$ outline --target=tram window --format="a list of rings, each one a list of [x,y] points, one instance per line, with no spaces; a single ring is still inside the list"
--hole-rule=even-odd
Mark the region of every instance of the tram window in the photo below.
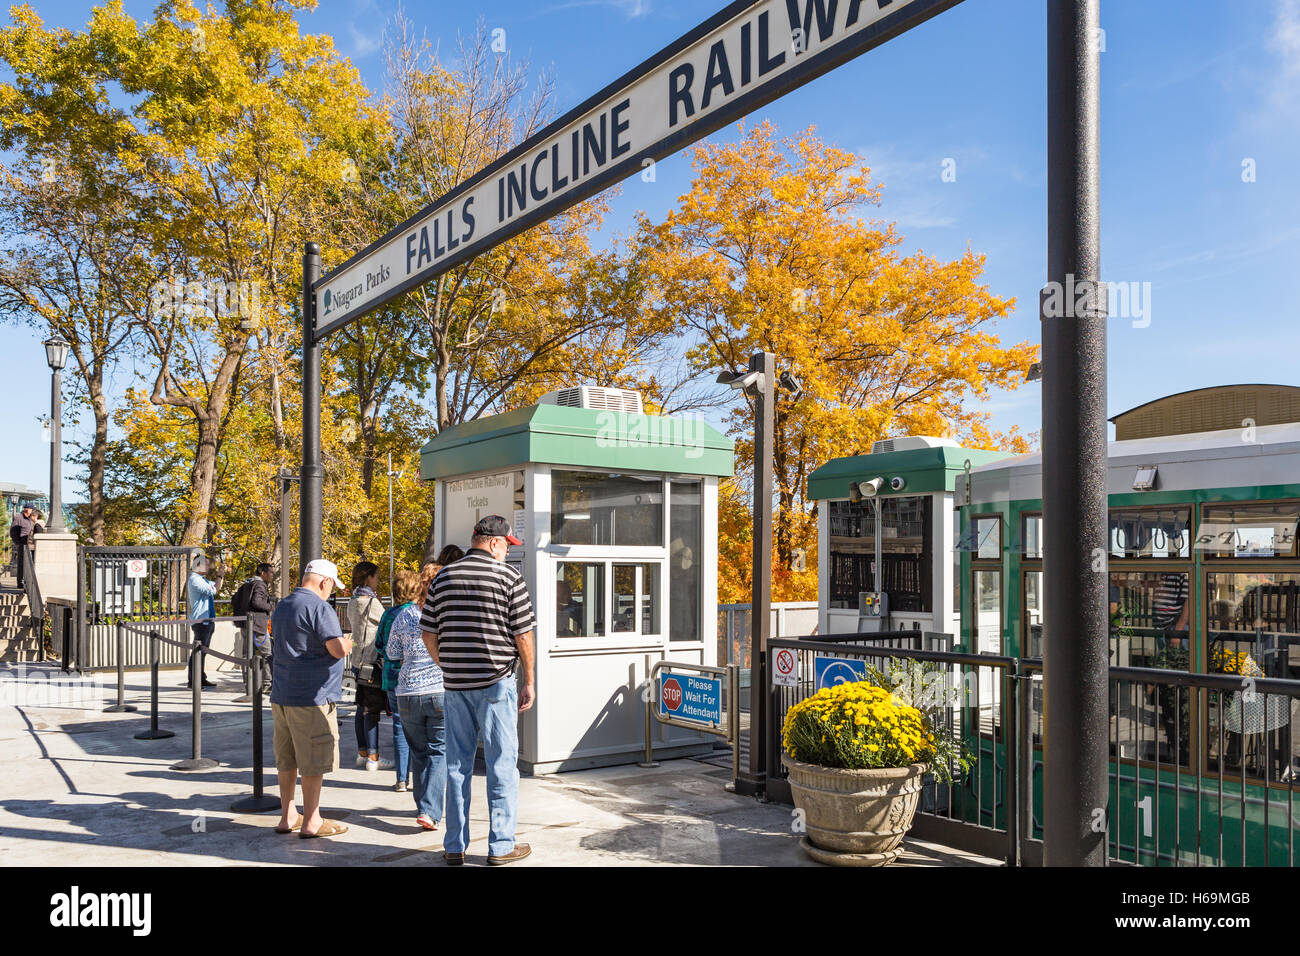
[[[1040,514],[1024,515],[1022,529],[1022,554],[1023,558],[1038,559],[1043,558],[1043,516]]]
[[[561,562],[557,564],[556,597],[556,636],[561,637],[599,637],[605,635],[605,566],[603,562],[589,563]]]
[[[997,570],[975,570],[973,574],[974,646],[976,653],[1002,654],[1001,640],[1002,601],[1001,594],[1001,572]]]
[[[1203,507],[1202,520],[1195,541],[1195,549],[1206,557],[1243,558],[1297,557],[1297,532],[1300,525],[1300,502],[1254,502],[1237,505],[1207,505]]]
[[[1042,658],[1042,640],[1044,621],[1043,592],[1043,571],[1028,571],[1024,576],[1025,642],[1021,648],[1021,655],[1033,658]]]
[[[663,480],[657,477],[580,472],[556,470],[552,474],[552,540],[554,544],[633,546],[662,546],[664,511]]]
[[[1115,557],[1167,559],[1186,558],[1190,556],[1190,507],[1168,508],[1114,509],[1109,512],[1109,534],[1110,554]]]
[[[1109,575],[1110,659],[1113,666],[1135,666],[1184,671],[1190,668],[1190,632],[1188,627],[1190,608],[1189,573],[1179,571],[1117,571]],[[1112,707],[1115,729],[1110,745],[1113,757],[1155,760],[1187,764],[1190,750],[1190,710],[1192,694],[1185,688],[1159,683],[1144,684],[1121,681]]]
[[[1300,572],[1229,573],[1215,571],[1206,575],[1206,659],[1208,672],[1254,677],[1295,679],[1300,676]],[[1260,777],[1283,783],[1300,773],[1300,741],[1291,733],[1294,697],[1244,692],[1207,693],[1207,758],[1211,769],[1217,771],[1222,757],[1224,772]]]
[[[978,560],[1000,560],[1002,547],[1001,542],[1001,517],[997,515],[972,517],[971,525],[973,532],[973,553],[972,557]]]

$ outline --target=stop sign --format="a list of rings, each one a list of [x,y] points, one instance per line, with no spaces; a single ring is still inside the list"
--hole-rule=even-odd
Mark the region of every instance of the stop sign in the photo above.
[[[663,682],[662,689],[662,697],[664,704],[669,711],[676,711],[679,707],[682,700],[682,691],[679,682],[674,678],[668,678]]]

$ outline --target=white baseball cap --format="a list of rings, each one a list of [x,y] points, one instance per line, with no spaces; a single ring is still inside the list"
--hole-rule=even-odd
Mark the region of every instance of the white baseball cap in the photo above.
[[[341,589],[345,587],[343,581],[339,578],[337,566],[332,562],[322,559],[316,559],[309,562],[304,569],[303,574],[316,574],[333,580],[336,586]]]

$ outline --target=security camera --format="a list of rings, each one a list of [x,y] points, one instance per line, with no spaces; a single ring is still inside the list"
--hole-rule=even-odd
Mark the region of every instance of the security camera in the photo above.
[[[900,476],[898,476],[891,479],[890,486],[893,491],[900,491],[904,489],[906,482],[904,478]]]
[[[858,485],[860,493],[864,497],[875,497],[883,483],[883,478],[877,477],[868,481],[862,482]]]

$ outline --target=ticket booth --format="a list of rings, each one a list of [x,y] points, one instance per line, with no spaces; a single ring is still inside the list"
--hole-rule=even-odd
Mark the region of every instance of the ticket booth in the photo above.
[[[962,541],[954,519],[954,481],[968,466],[975,467],[1008,456],[1005,452],[963,448],[951,439],[916,436],[875,441],[870,454],[833,459],[820,466],[808,478],[808,496],[818,502],[819,560],[819,627],[822,634],[858,633],[873,630],[914,630],[960,634],[957,568],[953,564],[968,543]],[[875,570],[878,553],[882,572],[878,584]]]
[[[640,396],[633,392],[583,388],[554,393],[535,405],[448,428],[421,448],[421,478],[435,480],[435,537],[437,549],[452,542],[468,549],[471,530],[480,517],[496,513],[510,520],[523,544],[511,547],[507,559],[521,571],[536,609],[536,706],[519,717],[520,770],[536,774],[637,762],[644,756],[647,675],[657,662],[667,660],[711,665],[717,663],[717,491],[719,478],[733,474],[733,442],[699,419],[640,414]],[[714,737],[656,722],[651,734],[656,759],[703,754],[712,750]]]

